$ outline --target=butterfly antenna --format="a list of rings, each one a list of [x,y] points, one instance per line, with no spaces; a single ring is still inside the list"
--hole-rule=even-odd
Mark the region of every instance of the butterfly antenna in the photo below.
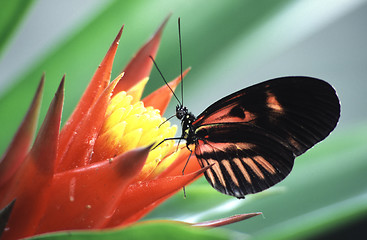
[[[178,21],[178,26],[179,38],[179,42],[180,58],[181,80],[181,97],[182,101],[180,102],[182,102],[181,106],[183,106],[183,77],[183,71],[182,50],[181,35],[180,18],[179,16]]]
[[[149,58],[150,57],[154,64],[156,68],[160,74],[163,80],[167,86],[173,94],[174,96],[181,106],[182,106],[182,103],[181,102],[176,95],[172,89],[167,82],[162,73],[158,67],[153,57],[150,54]]]

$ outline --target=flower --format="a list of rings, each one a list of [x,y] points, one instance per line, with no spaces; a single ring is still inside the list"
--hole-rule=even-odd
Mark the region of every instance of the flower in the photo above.
[[[142,94],[153,64],[148,56],[155,56],[159,45],[161,34],[168,17],[153,36],[138,52],[118,77],[110,83],[110,78],[113,61],[122,32],[122,27],[101,63],[71,116],[60,131],[61,115],[63,105],[65,76],[63,77],[43,123],[32,146],[31,141],[35,132],[44,80],[43,76],[29,110],[9,147],[0,162],[0,206],[8,220],[2,239],[21,238],[53,231],[80,229],[101,229],[127,225],[137,221],[166,199],[200,176],[205,170],[200,168],[196,160],[192,158],[186,168],[186,174],[182,176],[181,171],[189,155],[185,148],[177,148],[172,141],[165,141],[158,146],[156,144],[175,135],[177,127],[173,126],[161,116],[164,112],[172,95],[169,89],[165,85],[140,101]],[[168,84],[173,89],[178,85],[181,79],[180,75]],[[230,222],[244,217],[237,216],[221,222]],[[184,77],[188,70],[183,73]]]

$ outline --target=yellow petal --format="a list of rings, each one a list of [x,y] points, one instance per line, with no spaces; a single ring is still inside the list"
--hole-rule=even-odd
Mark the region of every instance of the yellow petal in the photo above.
[[[123,91],[115,95],[111,100],[106,114],[106,118],[96,141],[92,158],[92,162],[101,161],[118,155],[135,148],[149,145],[153,143],[159,144],[164,139],[174,137],[177,127],[173,126],[160,115],[160,111],[151,107],[145,108],[143,102],[134,100],[137,95],[144,87],[146,81],[142,81],[128,92],[136,95],[133,97]],[[156,175],[162,171],[169,165],[177,155],[176,153],[172,154],[176,149],[174,146],[175,141],[165,141],[150,152],[139,178],[144,179],[150,176]],[[161,160],[165,158],[165,164],[160,164]],[[159,165],[160,167],[156,170]]]
[[[133,97],[133,103],[138,102],[140,100],[145,87],[145,86],[149,79],[148,76],[140,81],[134,86],[130,89],[129,89],[127,93]]]

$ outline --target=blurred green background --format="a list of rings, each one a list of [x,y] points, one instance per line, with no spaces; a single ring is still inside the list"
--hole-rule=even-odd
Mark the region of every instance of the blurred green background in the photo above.
[[[0,153],[4,152],[28,107],[42,73],[47,73],[41,116],[41,120],[63,74],[66,74],[66,95],[63,120],[66,120],[122,24],[125,26],[115,61],[112,77],[116,76],[139,48],[153,33],[167,15],[173,13],[166,27],[156,60],[167,79],[172,79],[180,73],[177,25],[177,17],[181,16],[184,68],[191,66],[192,69],[185,79],[184,104],[196,115],[216,100],[237,90],[268,79],[288,75],[305,75],[325,79],[337,89],[342,105],[342,114],[339,125],[330,137],[296,160],[294,169],[287,179],[273,188],[258,194],[239,200],[219,194],[202,179],[187,188],[187,199],[183,199],[181,192],[150,214],[147,219],[164,218],[196,222],[223,217],[233,214],[262,211],[264,215],[226,227],[226,234],[232,238],[283,239],[355,239],[367,235],[365,227],[367,220],[367,99],[365,95],[367,87],[367,53],[366,42],[367,0],[298,0],[241,0],[227,1],[191,0],[179,1],[157,0],[151,1],[45,0],[33,1],[15,0],[1,3],[0,16]],[[154,68],[145,95],[162,85],[162,81]],[[173,114],[176,103],[172,101],[166,115]]]

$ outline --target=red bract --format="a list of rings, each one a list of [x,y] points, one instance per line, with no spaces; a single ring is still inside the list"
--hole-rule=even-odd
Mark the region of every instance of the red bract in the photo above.
[[[145,98],[139,101],[152,66],[149,56],[155,56],[166,19],[155,34],[138,52],[120,75],[110,83],[110,78],[113,61],[122,32],[122,27],[101,63],[71,116],[60,132],[60,125],[64,94],[64,77],[62,80],[34,143],[30,149],[32,137],[35,131],[44,79],[42,78],[33,101],[26,116],[8,149],[0,162],[0,195],[3,196],[0,202],[0,208],[4,208],[15,199],[15,204],[6,209],[7,214],[12,209],[8,223],[1,239],[15,239],[53,231],[80,229],[95,229],[110,228],[130,224],[138,220],[183,187],[199,177],[207,169],[201,169],[194,157],[190,161],[184,175],[180,174],[189,152],[184,148],[176,152],[176,146],[168,140],[151,151],[151,146],[165,138],[174,136],[177,127],[172,126],[161,117],[173,93],[165,85]],[[181,80],[180,76],[168,84],[174,90]]]

